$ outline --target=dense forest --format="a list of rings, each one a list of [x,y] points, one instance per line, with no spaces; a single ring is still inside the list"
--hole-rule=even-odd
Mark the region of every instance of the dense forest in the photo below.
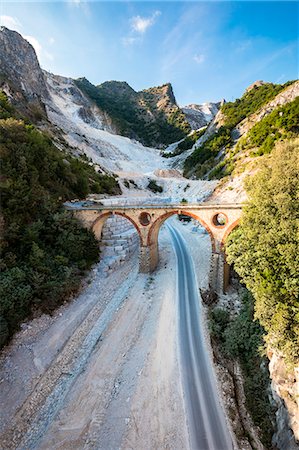
[[[63,153],[55,147],[49,137],[38,130],[26,120],[21,118],[8,101],[4,93],[0,91],[0,110],[1,206],[0,317],[0,345],[4,344],[23,320],[36,310],[50,312],[78,288],[83,274],[99,257],[98,245],[92,233],[82,228],[78,222],[62,208],[62,204],[65,200],[75,198],[84,198],[90,193],[118,193],[118,186],[114,177],[99,174],[87,162]]]

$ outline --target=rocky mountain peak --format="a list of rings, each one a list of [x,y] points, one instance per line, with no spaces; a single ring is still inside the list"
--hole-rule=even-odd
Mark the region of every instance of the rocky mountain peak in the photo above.
[[[246,92],[250,92],[253,88],[259,87],[266,84],[269,84],[261,80],[258,80],[248,86],[246,89]]]
[[[126,82],[124,81],[120,81],[110,80],[112,81],[107,81],[97,86],[100,89],[104,90],[112,95],[122,96],[131,95],[135,96],[137,95],[136,91]]]
[[[173,106],[177,107],[177,105],[173,90],[171,83],[166,83],[166,84],[159,86],[149,88],[142,91],[140,93],[144,98],[149,99],[150,99],[156,103],[159,109],[164,108],[168,106],[173,107]]]
[[[1,79],[0,81],[1,86],[6,83],[14,90],[22,92],[28,101],[34,101],[39,98],[48,98],[48,92],[43,73],[41,69],[34,49],[30,43],[17,32],[2,26],[0,29],[0,46],[1,50],[0,55]]]
[[[176,104],[176,101],[175,96],[173,90],[172,84],[171,83],[167,83],[163,85],[162,84],[161,89],[162,93],[169,98],[172,103]]]
[[[205,126],[209,124],[214,118],[218,112],[221,106],[221,102],[214,103],[209,102],[201,104],[191,104],[186,106],[182,108],[188,122],[193,130],[196,130]]]

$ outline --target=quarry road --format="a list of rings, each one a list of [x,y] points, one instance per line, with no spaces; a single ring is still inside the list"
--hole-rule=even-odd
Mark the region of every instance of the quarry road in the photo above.
[[[216,382],[205,341],[200,318],[200,302],[195,273],[192,259],[187,250],[186,244],[177,229],[168,224],[175,250],[178,268],[177,275],[178,322],[179,354],[188,425],[191,449],[204,450],[227,450],[234,449],[219,400],[219,395],[217,391]]]

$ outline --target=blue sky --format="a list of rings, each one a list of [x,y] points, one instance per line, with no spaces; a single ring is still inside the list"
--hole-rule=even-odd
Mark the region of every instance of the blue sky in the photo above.
[[[45,2],[17,2],[0,0],[1,24],[18,31],[35,45],[42,67],[54,73],[75,78],[84,76],[96,85],[107,80],[126,80],[136,91],[171,81],[179,105],[224,99],[231,100],[242,95],[245,88],[257,79],[279,83],[298,78],[298,2],[272,1],[172,2],[129,2],[84,2],[80,0]]]

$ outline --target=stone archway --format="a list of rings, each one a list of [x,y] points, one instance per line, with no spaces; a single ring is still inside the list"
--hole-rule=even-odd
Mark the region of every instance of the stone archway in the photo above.
[[[153,271],[157,267],[159,259],[158,239],[159,231],[164,222],[170,217],[180,214],[180,210],[175,210],[163,214],[158,217],[152,224],[149,229],[147,239],[147,264],[149,271]],[[205,221],[198,215],[190,211],[184,210],[184,215],[188,216],[194,219],[200,223],[204,227],[208,233],[211,241],[212,251],[215,251],[215,240],[211,229]]]
[[[132,223],[136,230],[139,236],[140,240],[140,244],[142,245],[142,238],[139,227],[136,223],[133,218],[126,214],[118,211],[114,212],[109,212],[100,214],[95,220],[92,225],[91,228],[97,239],[97,240],[101,240],[102,230],[104,225],[107,219],[113,217],[113,215],[118,215],[125,218],[126,219]]]

